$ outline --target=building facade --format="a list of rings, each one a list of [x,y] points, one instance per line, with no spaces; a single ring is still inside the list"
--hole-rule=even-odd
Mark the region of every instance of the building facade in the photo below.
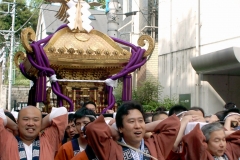
[[[180,102],[187,103],[190,107],[194,106],[198,106],[203,108],[207,114],[213,114],[218,111],[223,110],[223,106],[228,102],[233,102],[240,107],[239,90],[239,78],[240,73],[238,69],[240,60],[239,58],[240,54],[238,47],[240,47],[240,23],[238,20],[240,17],[240,1],[234,0],[214,0],[210,1],[204,0],[159,0],[158,34],[159,48],[158,52],[159,66],[159,81],[164,87],[163,94],[172,97],[178,97]]]

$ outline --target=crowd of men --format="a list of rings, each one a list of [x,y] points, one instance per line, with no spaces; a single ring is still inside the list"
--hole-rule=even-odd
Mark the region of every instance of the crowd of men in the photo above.
[[[114,116],[107,117],[103,115],[96,115],[96,106],[94,102],[88,102],[84,104],[82,108],[73,113],[68,113],[65,107],[52,108],[52,112],[43,117],[41,111],[34,106],[28,106],[19,111],[18,117],[15,117],[8,111],[0,109],[0,160],[240,160],[240,133],[239,129],[240,123],[240,112],[234,103],[229,103],[225,105],[225,109],[214,114],[206,116],[203,109],[199,107],[193,107],[188,109],[180,105],[175,105],[168,111],[163,107],[159,107],[156,111],[146,114],[141,104],[134,101],[128,101],[119,106],[116,112],[110,110],[107,112]]]

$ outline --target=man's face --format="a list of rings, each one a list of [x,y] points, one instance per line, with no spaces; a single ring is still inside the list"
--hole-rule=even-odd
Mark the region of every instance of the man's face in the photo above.
[[[148,116],[150,117],[145,118],[145,123],[151,123],[152,121],[152,116]]]
[[[91,122],[89,118],[90,117],[83,117],[76,120],[76,128],[81,137],[85,136],[84,135],[83,131],[80,129],[83,127],[90,122]]]
[[[42,120],[42,116],[40,110],[37,108],[32,106],[28,106],[28,107],[22,109],[19,114],[18,121],[18,125],[20,136],[23,140],[25,140],[30,141],[35,139],[38,135],[40,133]]]
[[[77,132],[74,122],[70,122],[69,124],[68,122],[68,125],[66,129],[67,134],[70,139],[72,139],[75,135],[76,133],[77,135]]]
[[[96,107],[92,104],[87,104],[86,107],[87,108],[90,110],[94,111],[95,113],[96,111]]]
[[[135,109],[128,111],[128,115],[124,115],[123,118],[123,127],[118,129],[123,135],[123,139],[124,137],[125,142],[131,146],[136,147],[134,146],[140,145],[140,143],[143,137],[144,137],[145,131],[145,124],[144,119],[142,114],[139,110]]]
[[[218,156],[218,157],[223,155],[226,149],[226,147],[225,132],[222,130],[217,130],[219,131],[215,131],[210,134],[210,138],[208,142],[208,148],[207,150],[214,156]]]

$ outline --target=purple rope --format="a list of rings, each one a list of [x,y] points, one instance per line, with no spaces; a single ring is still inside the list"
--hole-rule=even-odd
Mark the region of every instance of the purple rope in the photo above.
[[[112,109],[115,103],[115,99],[112,92],[113,92],[113,88],[109,86],[109,89],[108,94],[109,92],[108,99],[108,107],[104,109],[101,113],[105,113],[108,109]]]
[[[122,95],[122,100],[125,101],[131,100],[132,88],[131,84],[132,80],[132,76],[131,75],[127,75],[123,77],[123,88],[128,88],[128,90],[123,90]]]
[[[37,92],[36,92],[38,96],[37,99],[39,100],[43,100],[43,98],[46,98],[46,76],[50,77],[51,76],[56,73],[55,72],[54,70],[50,68],[50,64],[48,59],[43,49],[43,48],[52,37],[55,34],[51,34],[53,35],[50,35],[44,39],[34,42],[31,43],[31,47],[33,48],[33,52],[35,53],[35,57],[36,63],[33,58],[30,54],[27,54],[27,56],[30,62],[33,66],[34,67],[39,70],[39,77],[37,81]],[[62,99],[65,99],[70,105],[70,111],[73,111],[73,104],[71,100],[71,99],[61,93],[61,90],[59,85],[57,82],[53,82],[52,85],[52,89],[55,94],[61,98],[63,98],[59,101],[59,105],[62,106]],[[59,30],[64,28],[68,26],[65,24],[64,24],[57,29],[55,33]],[[44,86],[42,87],[40,89],[40,86]],[[41,96],[40,94],[41,92]]]
[[[32,81],[36,80],[35,77],[32,77],[28,76],[25,70],[23,63],[22,62],[19,66],[21,72],[24,76],[30,80],[32,80]]]
[[[115,80],[128,75],[130,73],[134,71],[141,66],[146,63],[146,58],[143,58],[143,56],[145,52],[145,50],[132,44],[116,38],[112,37],[111,37],[114,41],[131,47],[132,48],[131,53],[132,51],[132,55],[128,63],[119,73],[114,76],[111,77],[112,80]],[[109,109],[111,109],[113,108],[115,103],[115,99],[112,92],[114,88],[110,87],[108,99],[108,104],[110,105],[101,112],[104,113]],[[127,81],[124,81],[123,86],[123,92],[122,99],[128,99],[131,94],[130,92],[128,97],[127,95],[127,89],[128,89],[126,85]]]
[[[46,81],[46,76],[51,76],[56,73],[55,72],[54,70],[50,68],[50,64],[48,59],[45,53],[44,52],[43,48],[51,38],[52,38],[53,34],[45,38],[36,42],[32,42],[31,47],[32,47],[36,57],[35,56],[36,63],[33,58],[29,53],[27,56],[30,62],[34,67],[40,71],[39,74],[39,78],[42,80],[37,80],[37,84],[41,86],[45,84],[42,83]],[[130,43],[113,37],[111,37],[115,42],[128,46],[132,48],[131,53],[132,51],[132,54],[128,63],[117,75],[111,77],[111,79],[115,80],[121,77],[124,77],[135,70],[141,66],[146,62],[146,58],[142,58],[143,54],[144,54],[145,50]],[[53,92],[59,97],[66,100],[70,105],[70,111],[73,111],[73,104],[72,100],[68,97],[62,94],[61,91],[59,84],[57,82],[53,82],[52,85]],[[106,112],[107,109],[111,109],[114,105],[115,103],[115,99],[112,92],[113,92],[113,88],[109,86],[108,93],[109,93],[108,98],[108,104],[109,106],[105,109],[104,109],[102,113]],[[46,94],[46,87],[42,88],[38,88],[40,93]],[[125,86],[123,90],[125,94],[126,92],[127,94],[126,89],[128,85],[127,80],[126,81],[127,84],[122,84]],[[57,29],[56,32],[63,28],[67,27],[66,23]],[[22,65],[22,67],[21,72],[26,75],[27,75],[24,70]],[[62,106],[62,100],[60,100],[58,105]],[[122,97],[126,98],[130,97],[126,95]]]
[[[114,37],[110,37],[116,42],[130,47],[134,50],[136,51],[137,50],[137,46],[134,45],[130,43]]]
[[[58,83],[52,83],[52,85],[56,87],[53,87],[54,92],[54,93],[60,97],[60,98],[64,99],[70,104],[70,108],[69,111],[73,111],[73,105],[72,106],[72,110],[71,108],[71,104],[73,104],[72,101],[69,97],[66,96],[61,93],[60,86],[59,87]],[[62,101],[60,101],[59,104],[61,106],[63,106]]]
[[[139,49],[139,53],[140,51],[139,55],[140,59],[138,61],[142,59],[142,60],[143,61],[139,62],[136,61],[133,66],[126,68],[125,68],[121,71],[119,71],[121,72],[115,75],[116,76],[111,77],[111,79],[115,80],[120,78],[121,77],[122,77],[128,74],[129,73],[133,72],[135,70],[139,67],[141,67],[137,64],[142,64],[146,63],[144,61],[145,58],[142,58],[143,54],[144,54],[145,50]],[[143,62],[145,63],[142,63]]]
[[[124,68],[125,69],[126,69],[131,66],[135,64],[136,62],[136,58],[137,60],[138,54],[134,51],[132,51],[132,55],[128,63]]]

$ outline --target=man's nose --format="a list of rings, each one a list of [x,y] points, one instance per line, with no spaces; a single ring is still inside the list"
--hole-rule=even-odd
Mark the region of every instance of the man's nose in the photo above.
[[[29,120],[28,121],[27,125],[34,125],[33,119],[32,121],[31,119]]]
[[[73,132],[74,131],[74,127],[70,127],[70,132]]]
[[[218,146],[223,147],[224,147],[224,141],[220,141],[220,145]]]
[[[135,128],[140,128],[140,123],[136,121],[135,124]]]

